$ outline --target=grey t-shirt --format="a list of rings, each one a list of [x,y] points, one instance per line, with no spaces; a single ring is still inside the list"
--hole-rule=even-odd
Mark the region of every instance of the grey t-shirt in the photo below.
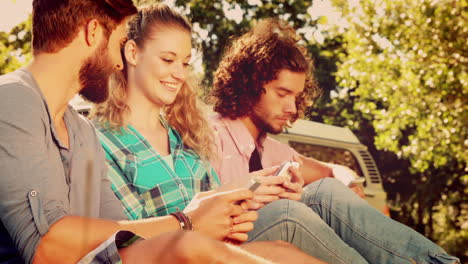
[[[93,127],[87,119],[79,115],[70,105],[65,113],[64,118],[69,134],[69,149],[63,145],[56,134],[45,100],[32,75],[24,69],[0,76],[0,223],[6,228],[17,250],[27,263],[32,261],[36,248],[42,236],[47,233],[50,226],[64,216],[70,215],[116,219],[126,219],[121,203],[111,190],[107,175],[104,154]],[[3,247],[7,245],[0,244],[0,254]]]

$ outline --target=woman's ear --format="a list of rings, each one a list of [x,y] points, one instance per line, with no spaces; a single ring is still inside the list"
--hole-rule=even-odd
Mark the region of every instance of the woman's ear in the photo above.
[[[127,65],[136,66],[137,62],[137,56],[138,48],[134,40],[129,40],[125,43],[124,50],[124,58],[126,61]]]

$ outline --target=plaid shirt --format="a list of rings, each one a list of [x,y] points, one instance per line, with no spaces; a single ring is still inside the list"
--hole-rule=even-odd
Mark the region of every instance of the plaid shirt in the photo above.
[[[171,168],[138,131],[130,125],[119,131],[111,130],[97,124],[98,135],[105,151],[109,169],[108,174],[114,192],[124,205],[126,215],[130,219],[140,219],[155,216],[162,216],[170,214],[178,209],[183,210],[188,204],[196,193],[211,190],[219,186],[220,182],[217,175],[210,165],[202,161],[198,155],[185,147],[179,134],[162,120],[163,125],[168,129],[171,155],[173,159],[175,172]]]

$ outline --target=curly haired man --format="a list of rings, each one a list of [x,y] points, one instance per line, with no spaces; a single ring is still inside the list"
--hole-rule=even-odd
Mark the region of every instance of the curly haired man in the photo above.
[[[390,219],[373,208],[343,184],[333,178],[333,170],[323,163],[300,155],[288,146],[269,137],[267,133],[277,134],[282,132],[284,127],[302,116],[305,110],[320,93],[314,79],[312,62],[305,49],[298,44],[299,38],[293,29],[283,22],[271,19],[262,21],[250,31],[233,41],[225,53],[214,76],[213,89],[214,110],[218,113],[211,121],[217,134],[216,141],[220,158],[213,161],[213,165],[224,184],[242,182],[241,178],[250,171],[278,165],[285,161],[296,160],[303,165],[297,170],[292,168],[291,173],[297,184],[289,182],[287,178],[283,184],[263,187],[264,197],[257,201],[261,208],[254,230],[249,233],[249,240],[281,240],[290,242],[309,254],[331,263],[459,263],[458,259],[448,255],[444,250],[410,228]],[[291,197],[295,193],[302,193],[302,200],[282,199]],[[284,188],[282,193],[273,192],[278,187]],[[275,225],[271,225],[271,219],[279,219]],[[302,189],[297,187],[304,182],[307,186]],[[267,208],[271,214],[261,213]]]

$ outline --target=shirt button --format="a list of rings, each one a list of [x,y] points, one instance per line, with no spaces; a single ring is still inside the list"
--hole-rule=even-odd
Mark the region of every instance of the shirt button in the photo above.
[[[37,196],[37,192],[34,190],[30,192],[30,195],[33,197]]]
[[[184,187],[183,184],[179,184],[179,188],[183,189],[182,188]]]
[[[131,168],[135,167],[135,164],[134,163],[130,163],[130,167],[133,167]]]

